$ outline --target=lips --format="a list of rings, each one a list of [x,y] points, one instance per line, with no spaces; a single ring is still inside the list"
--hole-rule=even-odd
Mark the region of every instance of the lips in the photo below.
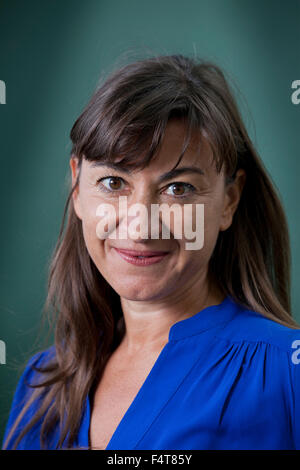
[[[169,252],[163,251],[151,251],[145,250],[141,251],[133,250],[127,250],[116,248],[115,249],[120,252],[121,252],[130,256],[137,256],[149,257],[156,256],[161,256],[168,253]]]
[[[164,251],[142,250],[139,251],[135,250],[130,250],[115,248],[114,248],[121,258],[130,263],[139,266],[146,266],[157,263],[165,259],[169,252]]]

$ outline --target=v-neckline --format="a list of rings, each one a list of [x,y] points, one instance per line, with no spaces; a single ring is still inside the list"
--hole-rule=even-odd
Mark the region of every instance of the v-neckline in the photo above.
[[[153,374],[153,369],[157,368],[157,364],[161,361],[161,357],[165,354],[165,351],[171,342],[169,340],[163,347],[157,357],[153,365],[141,386],[137,392],[129,406],[123,415],[117,426],[114,431],[105,449],[103,450],[110,450],[110,446],[113,442],[116,436],[123,424],[131,410],[135,406],[136,400],[137,402],[139,396],[143,393],[143,389],[147,386],[149,381],[150,381]],[[89,424],[88,429],[88,445],[91,449],[90,436],[91,411],[91,402],[89,394],[87,400],[87,420]]]
[[[168,402],[198,359],[198,352],[185,347],[180,340],[207,330],[230,320],[235,315],[236,309],[235,303],[227,295],[220,304],[210,306],[205,308],[193,316],[175,323],[170,328],[168,342],[164,345],[150,371],[124,414],[118,424],[104,450],[125,449],[134,449],[163,407]],[[84,437],[90,449],[91,400],[88,394],[86,405],[86,422],[88,423],[87,436]],[[182,345],[181,356],[188,355],[188,359],[186,363],[186,367],[181,370],[177,368],[178,351],[171,347],[176,343]],[[151,408],[146,414],[144,404],[151,401]],[[132,425],[136,416],[139,416],[139,421]],[[169,354],[168,361],[164,361],[164,357]]]

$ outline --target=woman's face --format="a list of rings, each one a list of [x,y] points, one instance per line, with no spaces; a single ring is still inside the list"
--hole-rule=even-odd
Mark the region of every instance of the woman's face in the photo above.
[[[226,230],[231,224],[233,215],[238,203],[243,184],[243,171],[239,170],[235,182],[225,186],[225,176],[223,172],[217,173],[213,163],[212,151],[207,139],[194,136],[182,159],[173,174],[168,172],[175,166],[182,148],[185,130],[181,120],[174,119],[169,121],[161,148],[155,157],[145,169],[129,171],[117,166],[113,168],[82,160],[79,184],[73,195],[74,208],[77,215],[82,221],[83,234],[87,249],[91,258],[104,278],[122,298],[130,300],[162,300],[199,291],[207,281],[207,268],[220,230]],[[165,208],[177,204],[177,210],[168,223],[161,215],[157,238],[151,238],[151,225],[155,225],[151,217],[152,204],[165,204]],[[99,207],[107,203],[111,209],[105,228],[111,227],[109,236],[99,238]],[[141,252],[157,251],[162,252],[161,256],[141,258],[133,257],[124,251],[118,250],[133,250]],[[198,245],[194,244],[192,249],[187,249],[187,244],[194,241],[186,237],[185,226],[197,232]],[[73,185],[78,172],[77,159],[72,158],[70,162]],[[162,236],[162,219],[171,232],[165,240]],[[119,197],[126,201],[127,213],[119,211]],[[130,212],[136,202],[141,204],[146,212]],[[201,223],[201,206],[204,210],[204,228]],[[197,248],[201,239],[204,234],[204,247]],[[175,236],[175,230],[179,231],[182,227],[181,238]],[[140,225],[133,224],[134,220],[139,220]],[[136,227],[135,234],[129,227]],[[192,216],[193,226],[189,225]],[[184,217],[185,210],[187,215],[185,222]],[[188,206],[193,208],[191,214]],[[111,222],[115,213],[117,217]]]

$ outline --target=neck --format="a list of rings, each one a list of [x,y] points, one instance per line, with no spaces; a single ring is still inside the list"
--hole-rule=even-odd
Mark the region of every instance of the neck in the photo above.
[[[128,356],[136,356],[139,352],[152,351],[154,352],[160,350],[168,341],[169,331],[172,325],[179,321],[183,320],[190,317],[199,312],[208,306],[220,304],[224,299],[224,295],[216,284],[193,285],[193,289],[187,287],[185,293],[179,292],[167,299],[153,302],[139,301],[132,301],[127,299],[121,298],[121,303],[123,312],[125,327],[125,332],[120,345],[122,352]]]

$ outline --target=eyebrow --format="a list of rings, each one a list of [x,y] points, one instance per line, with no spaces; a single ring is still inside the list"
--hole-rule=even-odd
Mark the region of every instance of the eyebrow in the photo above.
[[[185,173],[194,173],[204,175],[204,171],[199,168],[195,166],[185,166],[185,167],[174,169],[167,172],[163,174],[158,178],[158,183],[162,183],[173,178]],[[111,162],[106,162],[96,161],[91,164],[91,167],[105,167],[109,168],[126,173],[127,174],[131,174],[132,172],[130,169],[118,164]]]

